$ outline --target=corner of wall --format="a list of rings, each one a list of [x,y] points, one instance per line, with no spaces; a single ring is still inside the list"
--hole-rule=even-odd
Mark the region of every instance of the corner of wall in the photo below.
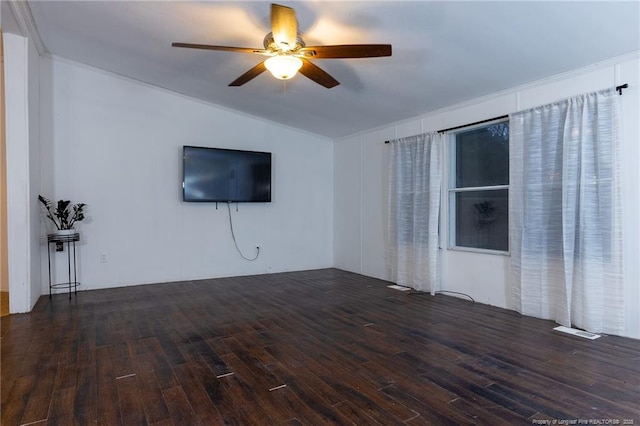
[[[39,55],[33,43],[27,38],[12,34],[7,34],[4,39],[6,123],[7,201],[7,238],[9,273],[10,311],[14,313],[30,311],[42,293],[40,265],[40,218],[38,206],[35,200],[39,191],[40,176],[39,85]]]
[[[40,120],[40,58],[37,48],[30,39],[27,48],[27,70],[28,132],[28,146],[29,152],[28,156],[29,180],[28,196],[29,228],[30,241],[29,252],[30,284],[31,288],[30,295],[30,310],[34,306],[42,293],[41,260],[40,238],[41,232],[41,226],[39,204],[35,201],[40,192],[40,186],[41,178],[40,174],[41,166],[40,147],[41,143]]]

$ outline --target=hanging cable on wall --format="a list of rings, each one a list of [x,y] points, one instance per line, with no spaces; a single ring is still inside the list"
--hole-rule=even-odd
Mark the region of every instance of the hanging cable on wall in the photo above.
[[[260,251],[260,247],[256,247],[256,254],[254,258],[249,258],[244,255],[238,246],[234,231],[231,214],[230,206],[231,202],[227,202],[228,213],[230,228],[232,236],[233,241],[236,249],[242,258],[248,261],[255,261],[259,257]]]

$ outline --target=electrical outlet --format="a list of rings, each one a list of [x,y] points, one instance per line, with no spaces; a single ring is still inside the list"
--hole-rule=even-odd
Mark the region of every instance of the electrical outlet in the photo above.
[[[108,262],[108,258],[107,253],[104,252],[100,254],[100,263],[106,263]]]

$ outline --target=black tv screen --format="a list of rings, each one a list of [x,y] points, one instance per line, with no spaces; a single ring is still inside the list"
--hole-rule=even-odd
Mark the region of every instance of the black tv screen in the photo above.
[[[201,147],[183,146],[183,200],[187,202],[271,202],[271,153]]]

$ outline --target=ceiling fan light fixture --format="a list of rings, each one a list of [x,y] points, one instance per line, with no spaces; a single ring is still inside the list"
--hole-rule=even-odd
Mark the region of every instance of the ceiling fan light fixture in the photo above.
[[[295,76],[298,71],[302,66],[303,63],[301,59],[297,57],[288,55],[277,55],[279,56],[274,56],[268,59],[264,62],[265,66],[275,78],[282,80],[288,80]]]
[[[177,47],[256,54],[270,57],[260,62],[230,83],[229,86],[235,87],[243,85],[260,75],[267,70],[277,79],[286,80],[293,78],[299,70],[306,77],[318,84],[328,89],[332,88],[340,84],[335,78],[308,59],[328,59],[373,58],[378,57],[391,56],[391,44],[354,44],[307,46],[298,31],[298,24],[294,8],[271,3],[271,31],[264,36],[263,43],[264,49],[241,47],[172,42],[172,46]]]

